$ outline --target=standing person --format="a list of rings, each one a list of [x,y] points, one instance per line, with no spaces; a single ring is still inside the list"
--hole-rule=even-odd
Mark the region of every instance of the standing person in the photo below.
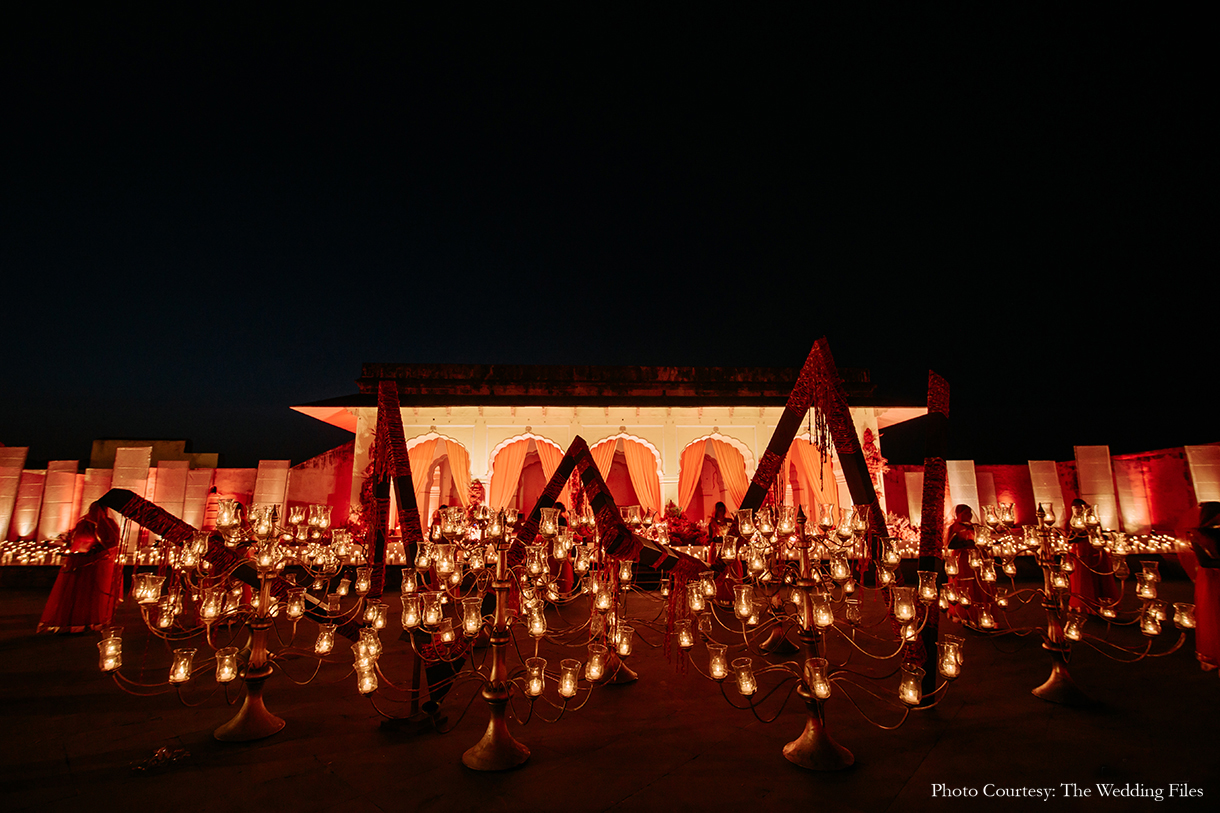
[[[975,529],[972,522],[973,514],[971,506],[960,504],[955,507],[955,520],[947,527],[945,557],[947,562],[951,556],[957,566],[958,573],[950,577],[948,582],[956,592],[958,600],[946,611],[950,618],[973,625],[977,624],[979,610],[986,598],[976,572],[969,566],[969,550],[975,546]]]
[[[727,515],[727,508],[724,502],[716,502],[713,513],[708,521],[707,532],[709,549],[708,550],[708,563],[713,564],[716,560],[719,547],[723,544],[723,540],[731,525],[732,520]]]
[[[1197,512],[1197,526],[1194,521],[1187,535],[1190,540],[1190,547],[1179,550],[1179,559],[1187,573],[1194,579],[1195,626],[1196,657],[1205,672],[1220,668],[1220,502],[1206,502],[1199,505]]]
[[[122,589],[122,568],[116,564],[115,555],[119,541],[119,528],[100,502],[94,502],[85,516],[80,519],[69,534],[69,550],[37,628],[38,632],[77,633],[97,629],[110,624]]]
[[[1111,573],[1113,569],[1109,555],[1104,549],[1093,547],[1090,543],[1087,530],[1082,528],[1074,528],[1069,521],[1066,535],[1077,563],[1069,575],[1071,591],[1070,606],[1072,610],[1096,614],[1102,599],[1116,603],[1120,595],[1117,582]],[[1069,517],[1078,510],[1087,510],[1088,504],[1078,497],[1072,501]]]

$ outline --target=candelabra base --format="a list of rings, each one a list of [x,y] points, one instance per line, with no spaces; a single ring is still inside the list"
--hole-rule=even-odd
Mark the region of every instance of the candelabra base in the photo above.
[[[267,710],[262,699],[262,690],[265,677],[246,677],[246,696],[241,708],[235,716],[215,731],[214,736],[217,740],[227,742],[244,742],[265,738],[277,733],[285,727],[285,721]]]
[[[1086,707],[1094,704],[1093,700],[1076,684],[1063,664],[1056,657],[1051,674],[1042,685],[1032,690],[1032,694],[1048,702],[1073,707]]]
[[[518,767],[528,760],[530,752],[527,747],[514,739],[508,729],[505,714],[507,700],[488,699],[488,704],[491,715],[488,726],[481,740],[463,754],[462,760],[464,765],[474,770],[485,771],[503,771]],[[485,689],[485,698],[488,693]]]
[[[801,736],[784,746],[783,755],[792,763],[808,770],[821,771],[834,771],[846,769],[854,764],[854,756],[849,750],[840,745],[828,734],[816,707],[810,709],[805,728]]]
[[[613,654],[609,660],[607,670],[610,676],[604,680],[604,685],[617,685],[629,683],[637,681],[639,678],[638,674],[628,667],[625,662]]]
[[[759,649],[763,652],[767,654],[783,655],[794,654],[800,649],[788,639],[784,633],[782,627],[776,625],[766,639],[759,645]]]

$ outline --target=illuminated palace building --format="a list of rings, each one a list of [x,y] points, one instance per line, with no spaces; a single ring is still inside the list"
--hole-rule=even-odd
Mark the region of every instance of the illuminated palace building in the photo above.
[[[580,435],[587,444],[617,503],[661,514],[671,502],[691,520],[706,520],[717,501],[737,509],[799,373],[796,368],[742,368],[364,364],[357,393],[293,408],[297,411],[354,433],[352,441],[293,467],[290,461],[264,460],[256,468],[217,468],[215,455],[185,454],[182,442],[96,442],[90,465],[81,471],[77,461],[51,461],[46,469],[25,469],[26,448],[0,446],[0,531],[4,564],[39,563],[39,545],[64,534],[92,502],[112,487],[133,490],[198,528],[212,528],[218,499],[234,498],[244,503],[326,503],[338,519],[357,506],[373,446],[378,381],[397,381],[417,504],[424,523],[440,505],[469,505],[474,498],[496,507],[530,510],[572,439]],[[1014,502],[1019,523],[1032,522],[1037,501],[1051,501],[1060,509],[1078,495],[1099,507],[1105,526],[1153,538],[1198,500],[1220,498],[1220,447],[1208,445],[1113,457],[1105,446],[1076,447],[1075,461],[1031,461],[1026,465],[975,465],[973,461],[948,461],[949,501],[979,507],[998,502]],[[866,370],[841,369],[855,427],[884,509],[896,523],[919,524],[922,466],[885,466],[879,443],[885,428],[926,413],[924,405],[879,402]],[[850,504],[841,469],[833,454],[826,463],[811,444],[808,421],[790,447],[776,485],[788,505]],[[125,547],[130,555],[146,541],[146,532],[132,526]]]

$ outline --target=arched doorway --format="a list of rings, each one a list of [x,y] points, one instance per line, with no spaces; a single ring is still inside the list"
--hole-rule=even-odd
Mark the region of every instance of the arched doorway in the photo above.
[[[590,448],[590,452],[616,504],[620,507],[638,505],[645,511],[660,515],[662,511],[660,492],[660,454],[654,446],[641,438],[622,433],[600,440]]]
[[[680,455],[679,488],[679,507],[687,517],[693,520],[705,519],[711,515],[716,502],[724,502],[729,511],[737,511],[749,485],[749,472],[747,468],[747,455],[750,451],[740,441],[716,433],[691,441]]]

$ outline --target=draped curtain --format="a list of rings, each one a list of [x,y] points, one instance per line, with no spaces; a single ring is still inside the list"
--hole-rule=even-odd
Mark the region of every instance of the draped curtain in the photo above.
[[[617,439],[611,439],[593,446],[590,450],[591,455],[603,480],[608,478],[610,469],[612,464],[617,444]]]
[[[788,457],[796,467],[803,497],[807,500],[809,509],[815,519],[817,508],[813,504],[814,499],[819,505],[828,504],[838,506],[838,491],[833,472],[833,465],[828,457],[823,465],[819,451],[810,442],[798,438],[791,443]]]
[[[715,453],[726,491],[729,505],[734,512],[739,508],[749,488],[750,480],[746,473],[744,455],[729,443],[711,437],[707,441]]]
[[[431,464],[433,460],[438,439],[429,439],[418,444],[408,450],[409,463],[412,473],[415,497],[423,527],[426,529],[431,519],[427,514],[425,497],[431,485],[431,480],[429,476]]]
[[[470,502],[470,493],[471,477],[468,451],[459,443],[451,441],[446,441],[446,448],[452,479],[460,500],[463,506],[468,506]]]
[[[535,447],[539,457],[545,479],[548,483],[561,462],[564,453],[556,446],[544,441],[535,441]],[[570,486],[565,483],[559,497],[559,501],[567,507],[571,507],[571,499]]]
[[[700,478],[704,460],[707,452],[707,445],[706,440],[692,443],[683,450],[680,461],[680,471],[678,491],[679,501],[678,507],[680,511],[685,512],[691,502]]]
[[[508,445],[501,449],[493,462],[489,493],[489,506],[498,509],[506,508],[515,494],[531,439],[526,438]]]
[[[657,473],[657,461],[651,450],[644,444],[624,438],[624,451],[630,479],[645,512],[660,513],[660,485]]]

